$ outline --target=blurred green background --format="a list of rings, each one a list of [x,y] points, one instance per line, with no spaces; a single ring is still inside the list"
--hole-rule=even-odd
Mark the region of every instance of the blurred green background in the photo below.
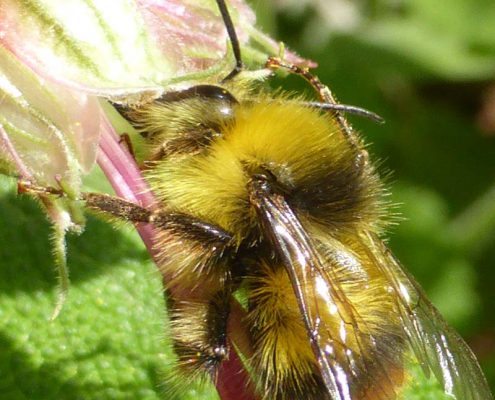
[[[380,161],[383,174],[392,171],[389,188],[404,221],[390,230],[390,244],[400,260],[417,278],[451,324],[462,333],[476,353],[495,390],[495,4],[492,0],[453,0],[442,2],[427,0],[349,1],[339,0],[253,1],[261,24],[269,34],[286,42],[289,47],[318,62],[317,74],[337,95],[341,102],[365,107],[382,115],[387,121],[384,126],[351,115],[354,125],[371,145],[370,152]],[[50,228],[39,208],[29,199],[15,197],[15,181],[0,179],[0,399],[168,399],[166,382],[172,368],[168,349],[160,278],[136,234],[129,228],[117,229],[91,216],[83,236],[69,238],[68,249],[72,285],[68,300],[59,319],[48,322],[56,300],[56,277],[49,249]],[[209,389],[190,388],[180,398],[210,398]],[[87,181],[87,190],[104,190],[101,177],[96,172]],[[305,91],[308,87],[293,77],[281,82],[284,87]],[[425,394],[417,399],[436,398]]]

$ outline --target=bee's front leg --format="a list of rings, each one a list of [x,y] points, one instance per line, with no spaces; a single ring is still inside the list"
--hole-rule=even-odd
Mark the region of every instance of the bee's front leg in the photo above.
[[[231,292],[230,288],[226,288],[215,293],[210,293],[201,297],[195,296],[191,299],[186,296],[176,297],[172,295],[168,299],[171,333],[174,348],[178,358],[179,373],[182,377],[195,379],[200,375],[208,374],[214,378],[221,363],[228,357],[229,349],[227,338],[227,325],[230,312]]]
[[[195,376],[203,371],[215,376],[222,361],[228,356],[227,325],[232,297],[235,286],[233,272],[234,260],[236,249],[231,235],[219,227],[186,214],[178,213],[156,212],[150,219],[159,232],[156,244],[158,251],[158,266],[167,280],[166,286],[169,293],[168,301],[171,320],[172,336],[181,369],[185,376]]]

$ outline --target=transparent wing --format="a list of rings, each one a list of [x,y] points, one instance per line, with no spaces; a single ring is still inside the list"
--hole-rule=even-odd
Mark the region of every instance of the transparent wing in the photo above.
[[[387,279],[396,295],[397,306],[407,339],[418,360],[422,363],[423,370],[427,375],[431,370],[437,378],[441,382],[446,393],[460,400],[489,400],[493,398],[485,378],[473,353],[464,341],[446,322],[435,307],[430,302],[417,282],[401,267],[399,263],[378,237],[374,235],[362,235],[363,246],[369,249],[376,265]]]
[[[392,304],[385,306],[381,303],[387,296],[385,289],[369,288],[370,277],[357,261],[354,272],[347,268],[347,276],[341,277],[343,271],[338,259],[349,255],[330,248],[329,244],[316,243],[311,240],[297,217],[292,211],[282,196],[275,194],[258,193],[253,201],[262,220],[266,234],[270,236],[279,256],[284,264],[289,275],[308,334],[309,339],[330,398],[334,400],[368,399],[381,400],[397,398],[396,388],[402,383],[402,350],[405,342],[402,333],[398,329],[399,321],[389,317]]]

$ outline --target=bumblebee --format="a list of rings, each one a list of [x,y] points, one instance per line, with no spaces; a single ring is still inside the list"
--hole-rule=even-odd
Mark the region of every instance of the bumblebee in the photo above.
[[[158,233],[155,244],[159,268],[166,277],[172,336],[181,371],[188,375],[215,374],[232,350],[228,340],[227,327],[234,295],[242,293],[247,333],[255,351],[245,361],[261,399],[385,400],[399,398],[407,376],[406,364],[413,356],[428,374],[432,370],[448,395],[460,400],[488,400],[492,397],[475,357],[460,337],[448,326],[411,276],[405,271],[379,238],[387,222],[386,192],[362,142],[343,116],[347,111],[375,117],[365,110],[336,103],[329,89],[306,70],[271,57],[265,67],[288,70],[307,79],[321,99],[315,102],[279,91],[273,94],[239,78],[243,67],[240,47],[225,2],[217,0],[231,43],[237,66],[220,82],[209,83],[166,94],[150,103],[119,109],[147,141],[147,156],[142,170],[159,203],[153,211],[117,198],[95,193],[83,194],[88,208],[131,222],[152,224]]]

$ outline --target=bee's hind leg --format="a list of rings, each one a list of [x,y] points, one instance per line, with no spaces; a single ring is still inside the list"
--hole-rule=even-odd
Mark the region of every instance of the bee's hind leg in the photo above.
[[[186,214],[159,212],[152,217],[153,224],[159,231],[157,242],[158,254],[158,265],[163,275],[168,277],[166,284],[171,323],[171,334],[176,352],[178,356],[181,376],[197,376],[205,373],[215,377],[219,367],[223,360],[228,357],[227,324],[233,292],[235,288],[235,278],[232,274],[236,249],[231,235],[219,227]]]
[[[231,291],[226,288],[215,293],[204,294],[204,296],[195,295],[192,299],[185,295],[178,298],[172,295],[168,297],[168,305],[170,320],[171,336],[174,348],[178,358],[179,376],[195,378],[208,375],[215,379],[221,363],[228,357],[229,351],[227,336],[227,324],[230,311]]]

